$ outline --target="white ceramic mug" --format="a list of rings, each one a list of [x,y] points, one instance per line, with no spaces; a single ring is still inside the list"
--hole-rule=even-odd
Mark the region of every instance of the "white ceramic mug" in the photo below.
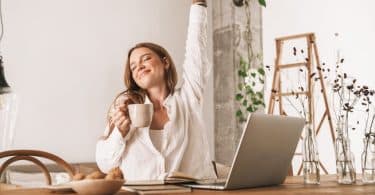
[[[140,128],[145,127],[149,127],[151,124],[152,119],[153,115],[153,104],[129,104],[128,107],[129,115],[131,122],[132,126],[135,127]]]

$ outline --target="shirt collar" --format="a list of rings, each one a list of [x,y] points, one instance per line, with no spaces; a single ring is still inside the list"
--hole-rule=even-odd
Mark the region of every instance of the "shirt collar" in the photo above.
[[[167,106],[170,105],[170,100],[172,95],[170,93],[165,99],[163,102],[163,106]],[[149,97],[146,95],[145,100],[145,102],[143,103],[148,104],[152,104],[152,103]]]

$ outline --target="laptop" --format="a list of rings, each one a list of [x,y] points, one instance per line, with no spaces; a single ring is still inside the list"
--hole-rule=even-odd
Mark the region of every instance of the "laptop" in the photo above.
[[[226,190],[276,185],[283,183],[286,177],[305,122],[304,118],[300,118],[253,113],[248,118],[228,176],[224,181],[215,182],[202,180],[196,183],[185,184],[188,187],[207,189]]]

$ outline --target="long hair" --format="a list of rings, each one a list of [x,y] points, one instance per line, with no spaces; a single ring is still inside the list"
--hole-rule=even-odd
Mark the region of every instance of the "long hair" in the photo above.
[[[157,54],[162,62],[165,57],[168,62],[169,62],[170,66],[166,71],[165,74],[165,79],[169,93],[173,94],[174,92],[175,87],[177,83],[177,73],[175,65],[171,57],[167,51],[167,50],[160,46],[156,44],[147,42],[142,42],[144,43],[139,43],[129,50],[127,57],[126,68],[125,66],[124,83],[128,90],[138,91],[142,89],[138,86],[133,78],[131,69],[130,68],[130,57],[132,53],[135,49],[142,48],[147,48]]]
[[[132,72],[130,68],[130,57],[133,51],[138,48],[147,48],[156,53],[158,57],[162,60],[166,58],[169,63],[169,67],[165,73],[165,80],[167,85],[167,89],[170,94],[173,94],[177,83],[178,78],[177,77],[177,73],[175,65],[170,55],[167,50],[160,46],[154,43],[147,42],[143,42],[137,44],[128,51],[127,59],[125,67],[124,80],[124,85],[128,89],[122,92],[117,95],[112,103],[110,108],[107,114],[107,121],[110,126],[110,131],[108,134],[109,136],[115,126],[112,123],[112,111],[116,104],[119,100],[120,97],[124,100],[119,102],[125,104],[127,109],[127,105],[137,103],[144,103],[146,94],[145,90],[138,86],[135,81],[133,77]]]

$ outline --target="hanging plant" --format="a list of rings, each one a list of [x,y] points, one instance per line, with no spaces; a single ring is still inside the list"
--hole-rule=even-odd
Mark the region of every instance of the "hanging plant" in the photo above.
[[[247,50],[247,56],[240,56],[240,60],[237,73],[238,77],[237,91],[235,95],[235,99],[239,102],[239,106],[236,112],[236,117],[240,123],[246,122],[246,117],[247,113],[255,112],[260,109],[265,107],[264,98],[264,89],[265,71],[263,67],[262,60],[263,62],[262,55],[258,54],[255,54],[252,41],[253,37],[251,26],[250,0],[233,0],[233,2],[236,6],[240,7],[244,6],[245,11],[246,15],[246,22],[245,31],[243,32]],[[265,0],[259,0],[258,3],[262,6],[266,6]]]
[[[263,67],[255,68],[251,68],[250,64],[241,58],[238,72],[239,80],[237,88],[236,100],[240,103],[240,107],[238,109],[236,113],[236,117],[238,118],[240,122],[245,122],[246,118],[244,113],[248,112],[251,113],[256,111],[261,108],[265,108],[264,97],[264,91],[263,93],[264,86],[265,72]]]
[[[244,3],[245,3],[249,0],[233,0],[234,5],[237,5],[235,6],[240,7],[244,5]],[[262,6],[266,7],[266,3],[265,0],[258,0],[258,3]]]

